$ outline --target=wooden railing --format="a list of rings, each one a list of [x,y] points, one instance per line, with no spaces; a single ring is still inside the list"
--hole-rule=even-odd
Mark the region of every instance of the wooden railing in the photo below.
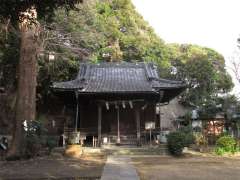
[[[80,131],[80,135],[91,135],[89,136],[93,135],[96,135],[97,133],[97,128],[93,127],[87,128],[76,128],[78,129],[72,128],[66,128],[65,126],[64,131],[64,133],[65,135],[71,132],[73,132],[77,130],[79,133]]]
[[[136,145],[139,143],[137,137],[137,132],[133,130],[133,131],[126,133],[128,134],[120,135],[120,144],[123,145]],[[87,136],[91,138],[97,139],[97,128],[95,127],[90,127],[88,128],[78,128],[77,131],[81,132],[80,133],[80,138],[85,139],[86,139]],[[107,142],[106,144],[117,144],[117,132],[114,133],[102,134],[102,144],[104,144],[104,138],[106,138]],[[143,128],[141,128],[141,135],[140,142],[141,144],[145,144],[149,143],[149,139],[145,138],[149,136],[149,131],[147,131]],[[66,137],[77,129],[73,128],[64,128],[64,133]],[[151,132],[153,133],[157,133],[158,135],[159,130],[160,129],[156,129]],[[92,146],[92,142],[89,142],[88,145]]]
[[[135,135],[130,134],[126,135],[121,135],[120,138],[120,144],[123,145],[137,145],[137,136]],[[117,139],[119,138],[115,135],[109,135],[107,136],[103,136],[103,138],[107,138],[107,144],[117,144]]]

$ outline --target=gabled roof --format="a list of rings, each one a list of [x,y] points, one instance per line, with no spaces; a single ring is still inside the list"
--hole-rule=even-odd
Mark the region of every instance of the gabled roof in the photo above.
[[[79,72],[77,77],[75,80],[64,82],[53,83],[53,88],[56,90],[70,91],[74,91],[78,90],[79,93],[118,93],[151,92],[158,92],[163,89],[181,89],[186,86],[180,81],[173,81],[159,78],[159,76],[156,67],[152,64],[148,63],[131,63],[123,62],[121,63],[98,63],[100,64],[82,63],[80,66]]]

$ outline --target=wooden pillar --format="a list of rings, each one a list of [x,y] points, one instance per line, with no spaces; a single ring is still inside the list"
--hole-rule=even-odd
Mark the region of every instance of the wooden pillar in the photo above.
[[[100,148],[101,144],[101,140],[102,138],[101,137],[102,125],[101,126],[102,122],[102,109],[101,105],[98,105],[98,145]]]
[[[137,108],[135,110],[135,117],[136,123],[137,137],[137,145],[140,146],[141,144],[141,135],[140,120],[140,110],[141,109]]]
[[[164,91],[160,91],[159,94],[160,95],[159,98],[159,142],[160,144],[161,134],[162,129],[161,122],[161,105],[160,107],[161,101],[164,95]]]
[[[79,104],[78,97],[78,93],[76,90],[75,94],[76,98],[76,111],[75,124],[75,131],[77,132],[78,125],[79,113]]]
[[[159,112],[158,110],[159,114],[159,139],[161,135],[161,128],[162,130],[161,123],[161,109],[159,104]]]
[[[118,132],[117,137],[117,144],[120,144],[121,143],[120,136],[120,114],[119,110],[120,112],[120,108],[118,105],[117,110],[117,127],[118,129],[117,134]]]

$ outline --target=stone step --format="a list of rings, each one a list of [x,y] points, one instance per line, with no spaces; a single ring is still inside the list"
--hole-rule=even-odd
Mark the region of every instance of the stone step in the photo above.
[[[89,147],[82,147],[82,151],[84,155],[125,155],[167,155],[168,153],[167,146],[165,145],[161,145],[157,147],[148,147],[150,146],[139,147],[131,145],[123,146],[109,145],[105,145],[100,148],[96,147],[97,148]],[[64,154],[65,150],[64,148],[57,148],[53,150],[53,153],[59,153]]]
[[[138,148],[128,147],[128,148],[126,147],[122,148],[124,147],[120,147],[118,148],[110,148],[106,149],[107,154],[118,155],[167,155],[168,153],[168,152],[167,148],[163,147],[153,148],[147,147],[149,148],[144,147],[146,148]]]

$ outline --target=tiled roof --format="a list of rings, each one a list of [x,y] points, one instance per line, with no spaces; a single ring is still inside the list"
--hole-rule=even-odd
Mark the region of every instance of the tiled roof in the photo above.
[[[76,79],[72,81],[62,82],[53,84],[53,88],[57,90],[77,90],[83,93],[96,93],[100,92],[105,93],[113,93],[120,92],[118,93],[137,92],[156,92],[162,89],[176,89],[183,88],[184,84],[179,81],[172,81],[159,78],[159,76],[156,68],[153,64],[139,63],[102,63],[98,64],[82,63],[80,66],[79,73]]]

